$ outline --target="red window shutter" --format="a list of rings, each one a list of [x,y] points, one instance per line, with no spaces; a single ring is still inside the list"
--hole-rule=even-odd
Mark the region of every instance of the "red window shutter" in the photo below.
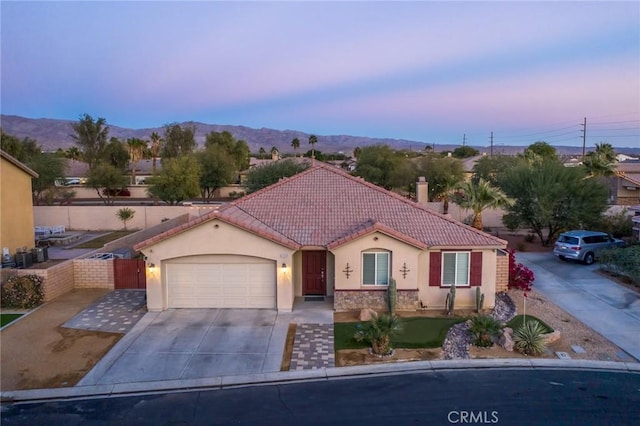
[[[470,279],[470,286],[482,286],[482,252],[471,252]]]
[[[442,254],[439,252],[430,252],[430,263],[429,282],[429,286],[441,287],[441,274]]]

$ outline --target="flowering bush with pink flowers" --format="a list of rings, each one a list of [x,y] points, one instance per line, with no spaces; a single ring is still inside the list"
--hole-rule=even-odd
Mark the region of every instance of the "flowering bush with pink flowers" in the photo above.
[[[518,289],[526,292],[531,291],[533,283],[535,279],[534,273],[527,267],[521,264],[516,262],[514,250],[508,250],[509,256],[509,276],[508,289]]]

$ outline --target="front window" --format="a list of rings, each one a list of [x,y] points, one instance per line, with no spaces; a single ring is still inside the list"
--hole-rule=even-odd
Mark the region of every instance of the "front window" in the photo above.
[[[455,284],[457,286],[469,286],[470,256],[470,252],[444,252],[442,260],[442,286],[450,286]]]
[[[388,252],[366,252],[362,254],[363,268],[363,285],[388,285],[389,281],[390,257]]]

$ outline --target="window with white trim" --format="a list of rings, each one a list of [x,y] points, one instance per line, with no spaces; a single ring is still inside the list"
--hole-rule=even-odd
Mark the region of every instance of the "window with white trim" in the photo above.
[[[442,286],[450,286],[455,284],[457,286],[470,286],[470,252],[442,252]]]
[[[389,281],[390,263],[390,252],[362,252],[362,285],[388,285]]]

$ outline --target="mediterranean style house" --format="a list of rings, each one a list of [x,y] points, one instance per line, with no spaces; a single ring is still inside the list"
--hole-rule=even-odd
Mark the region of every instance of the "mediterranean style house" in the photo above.
[[[32,188],[32,178],[38,178],[37,173],[4,151],[0,150],[0,247],[8,249],[10,253],[15,253],[18,248],[26,247],[30,249],[34,247],[35,242]]]
[[[385,309],[388,284],[393,277],[397,284],[399,310],[443,309],[451,286],[457,286],[456,308],[474,308],[476,287],[485,295],[485,309],[494,307],[496,291],[506,289],[509,257],[505,255],[506,241],[477,230],[427,208],[414,201],[383,189],[330,165],[316,164],[309,169],[156,236],[134,246],[147,257],[147,305],[151,312],[173,308],[266,308],[291,311],[296,297],[333,297],[334,309],[338,311],[364,308]],[[426,197],[426,188],[419,188],[418,193]]]

